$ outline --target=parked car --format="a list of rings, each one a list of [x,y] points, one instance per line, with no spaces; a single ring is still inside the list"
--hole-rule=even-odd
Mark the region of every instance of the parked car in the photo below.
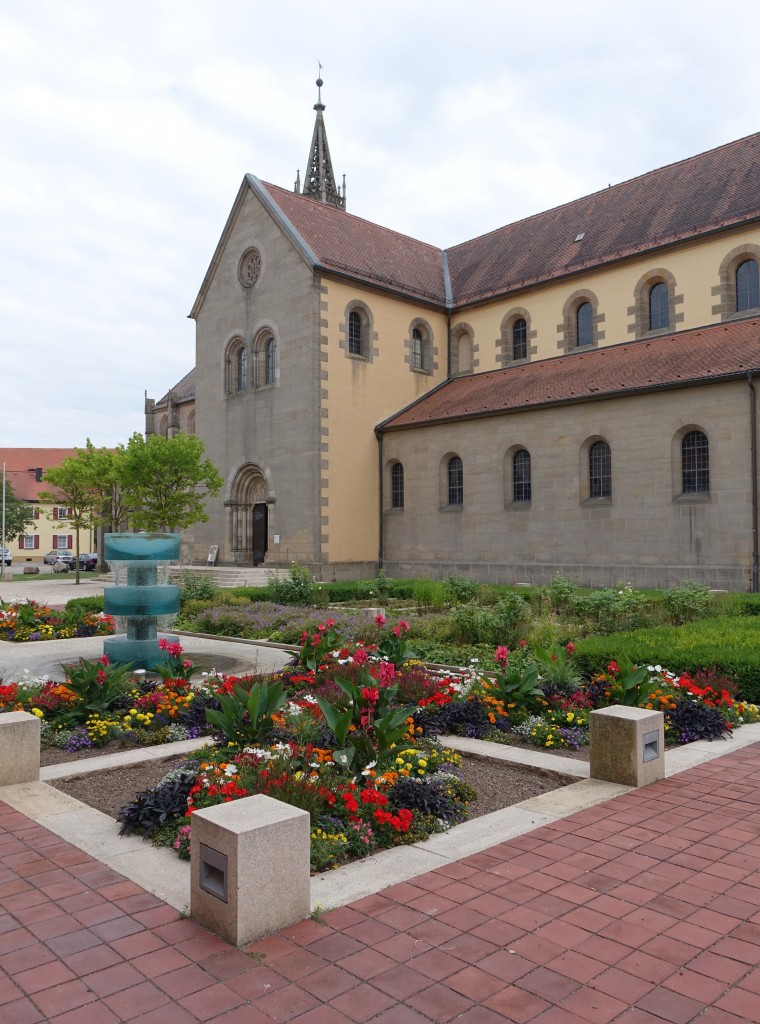
[[[0,561],[4,562],[8,566],[12,565],[12,553],[9,548],[5,547],[0,549],[1,555]]]
[[[97,553],[80,553],[79,558],[79,566],[80,570],[93,571],[97,568],[99,557]]]
[[[51,565],[58,561],[69,563],[73,562],[75,560],[75,556],[71,550],[63,549],[50,551],[43,556],[43,563]]]

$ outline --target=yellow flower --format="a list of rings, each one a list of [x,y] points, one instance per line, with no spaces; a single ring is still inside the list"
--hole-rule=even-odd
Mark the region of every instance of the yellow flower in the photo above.
[[[35,707],[30,709],[31,714],[35,715],[38,719],[44,718],[44,712],[40,709]]]

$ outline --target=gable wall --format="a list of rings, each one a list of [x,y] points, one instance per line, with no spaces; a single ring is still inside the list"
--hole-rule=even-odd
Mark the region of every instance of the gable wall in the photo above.
[[[257,464],[266,475],[271,486],[269,511],[270,559],[315,561],[319,558],[318,496],[319,492],[319,298],[311,271],[252,193],[247,191],[196,321],[196,432],[205,443],[208,456],[225,477],[225,493],[207,504],[211,522],[194,527],[193,558],[205,560],[209,545],[220,544],[219,562],[233,561],[229,513],[223,501],[230,500],[236,471],[247,464]],[[258,388],[252,387],[252,343],[264,327],[272,330],[276,340],[276,379],[274,385]],[[249,350],[249,386],[242,391],[225,394],[225,347],[234,336],[242,337]],[[262,254],[261,273],[253,288],[242,287],[237,272],[242,253],[254,245]],[[274,545],[274,535],[280,538],[279,546]]]

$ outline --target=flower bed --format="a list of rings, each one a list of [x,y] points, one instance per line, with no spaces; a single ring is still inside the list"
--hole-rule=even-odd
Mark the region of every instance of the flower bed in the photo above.
[[[196,670],[177,643],[162,642],[166,657],[158,680],[136,683],[128,667],[109,665],[107,658],[68,667],[66,683],[38,680],[0,685],[0,710],[27,710],[41,718],[43,743],[71,750],[118,740],[125,744],[154,744],[212,734],[217,744],[192,755],[151,790],[141,794],[121,811],[122,833],[136,832],[187,857],[194,810],[260,792],[309,810],[312,823],[312,866],[315,871],[401,843],[416,842],[466,819],[474,791],[462,780],[459,755],[442,747],[437,738],[447,732],[508,742],[517,736],[545,749],[574,748],[587,743],[589,713],[593,708],[622,703],[664,710],[668,743],[725,737],[740,723],[760,719],[757,707],[733,699],[728,680],[671,675],[659,666],[637,667],[621,658],[591,680],[581,680],[573,666],[573,648],[496,648],[493,670],[487,676],[474,668],[460,675],[434,671],[413,659],[406,645],[406,622],[384,629],[377,645],[347,642],[330,619],[302,637],[301,655],[290,667],[270,677],[201,676],[194,685]]]
[[[114,619],[105,613],[76,611],[68,612],[56,611],[33,600],[30,599],[18,602],[0,602],[0,641],[24,642],[111,635],[114,631]]]

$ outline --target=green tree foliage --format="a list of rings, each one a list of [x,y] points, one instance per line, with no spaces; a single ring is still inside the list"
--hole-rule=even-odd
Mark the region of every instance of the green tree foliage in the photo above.
[[[75,529],[76,583],[80,580],[79,558],[80,550],[80,530],[90,530],[94,523],[97,498],[97,489],[90,470],[79,455],[65,458],[58,466],[46,470],[42,479],[51,486],[52,490],[40,492],[39,497],[41,501],[49,504],[68,507],[69,511],[66,526]]]
[[[130,524],[137,530],[177,530],[208,519],[205,509],[205,498],[219,494],[224,480],[209,459],[202,458],[205,450],[201,440],[195,435],[179,434],[169,439],[153,434],[146,439],[136,432],[130,439],[123,453],[123,481],[131,503]]]
[[[27,533],[27,526],[33,526],[34,516],[33,507],[27,502],[17,498],[11,485],[6,477],[5,492],[5,535],[6,541],[14,540],[21,535]]]
[[[125,461],[125,448],[122,444],[115,449],[96,448],[88,437],[85,449],[77,449],[77,458],[83,474],[88,476],[95,494],[94,517],[97,524],[111,531],[117,531],[127,523],[132,507],[133,497],[128,488]]]

